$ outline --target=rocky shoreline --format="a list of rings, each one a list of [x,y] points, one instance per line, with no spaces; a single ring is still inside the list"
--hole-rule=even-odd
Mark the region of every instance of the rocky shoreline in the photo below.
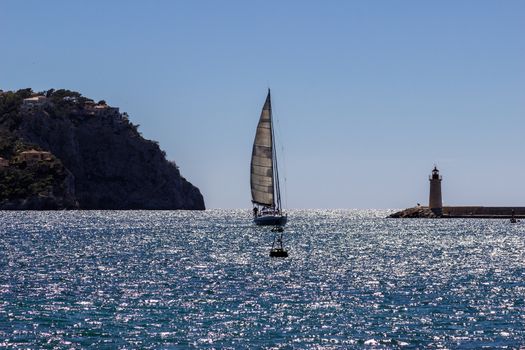
[[[388,216],[390,218],[437,218],[438,216],[428,207],[421,206],[417,206],[415,207],[409,208],[399,211]]]

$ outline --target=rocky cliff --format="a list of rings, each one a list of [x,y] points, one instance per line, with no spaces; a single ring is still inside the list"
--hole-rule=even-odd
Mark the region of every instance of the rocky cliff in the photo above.
[[[157,142],[144,139],[133,124],[129,120],[127,115],[101,101],[97,103],[74,92],[66,90],[51,90],[37,94],[28,89],[12,92],[0,92],[0,156],[10,162],[8,166],[0,167],[0,186],[7,187],[5,174],[35,172],[36,167],[40,167],[44,177],[48,180],[47,187],[43,184],[33,191],[21,191],[14,193],[7,191],[0,192],[0,208],[13,209],[59,209],[68,208],[93,209],[205,209],[204,201],[199,189],[182,177],[176,164],[167,160]],[[29,160],[28,150],[40,152],[49,151],[51,155],[50,159]],[[33,176],[28,177],[39,183],[41,178]],[[52,162],[56,173],[50,172]]]

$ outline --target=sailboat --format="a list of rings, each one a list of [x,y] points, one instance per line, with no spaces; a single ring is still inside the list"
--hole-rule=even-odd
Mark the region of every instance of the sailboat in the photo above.
[[[250,179],[254,222],[258,225],[271,225],[284,226],[287,221],[287,217],[282,210],[280,188],[275,143],[274,130],[272,118],[271,98],[270,89],[268,89],[268,93],[258,123],[254,140],[251,160],[250,173]]]

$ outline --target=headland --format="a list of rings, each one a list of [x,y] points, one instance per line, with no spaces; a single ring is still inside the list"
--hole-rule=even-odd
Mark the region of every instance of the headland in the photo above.
[[[101,100],[97,102],[74,91],[53,89],[36,93],[29,89],[15,91],[0,91],[0,210],[114,209],[162,209],[169,210],[180,209],[205,210],[204,200],[200,191],[182,176],[176,163],[166,159],[166,153],[160,149],[158,142],[145,139],[138,130],[138,125],[134,125],[127,114]]]

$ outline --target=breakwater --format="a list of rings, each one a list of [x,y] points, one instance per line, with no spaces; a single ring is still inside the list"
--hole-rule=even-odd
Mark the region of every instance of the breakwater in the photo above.
[[[510,218],[513,216],[521,218],[525,218],[525,207],[495,207],[473,206],[443,206],[443,217],[458,218],[467,218],[471,217],[478,218]]]
[[[507,219],[513,216],[517,218],[525,218],[525,207],[496,207],[474,206],[443,206],[442,212],[443,212],[442,218],[496,218]],[[416,207],[408,208],[390,215],[389,217],[396,218],[435,218],[439,217],[435,215],[429,207],[418,206]]]

